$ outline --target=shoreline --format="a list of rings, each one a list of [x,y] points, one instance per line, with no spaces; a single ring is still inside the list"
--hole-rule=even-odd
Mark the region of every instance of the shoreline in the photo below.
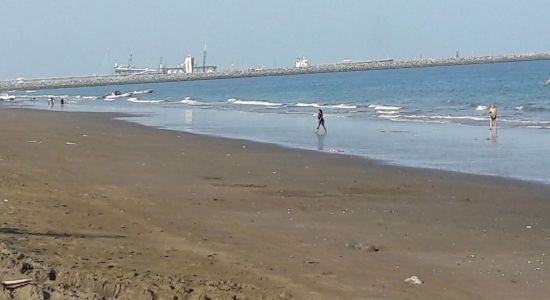
[[[547,186],[502,178],[385,165],[366,159],[283,147],[270,144],[220,138],[153,128],[111,118],[121,114],[53,112],[0,108],[0,130],[4,140],[0,148],[0,164],[5,171],[1,175],[0,193],[5,201],[1,210],[0,239],[8,248],[0,252],[0,277],[32,277],[36,282],[25,290],[62,294],[69,300],[72,293],[83,298],[95,295],[136,299],[179,296],[195,299],[205,295],[215,298],[317,299],[362,298],[460,299],[469,298],[498,299],[505,297],[534,299],[544,297],[550,288],[550,273],[545,262],[550,226],[545,217],[550,211]],[[425,282],[420,286],[409,285],[403,281],[414,274]],[[44,270],[57,269],[57,280],[44,279]],[[13,268],[6,268],[4,262],[14,258]],[[35,267],[20,273],[25,262]]]
[[[411,166],[385,160],[363,156],[359,154],[341,153],[334,153],[312,149],[300,148],[274,142],[267,142],[250,139],[234,137],[228,137],[220,135],[192,132],[166,128],[159,128],[142,124],[131,120],[134,117],[143,117],[138,112],[134,115],[118,116],[113,117],[113,119],[138,125],[150,129],[168,131],[177,134],[187,134],[200,137],[204,137],[214,139],[223,139],[240,143],[251,143],[262,144],[268,147],[274,147],[286,151],[302,151],[306,153],[313,153],[331,156],[344,156],[354,160],[360,161],[380,167],[390,169],[395,168],[395,171],[405,171],[423,173],[431,173],[456,177],[464,176],[465,177],[477,178],[483,181],[492,182],[496,184],[510,184],[519,183],[527,185],[531,185],[535,188],[550,188],[550,182],[545,182],[541,180],[519,178],[500,175],[482,174],[470,173],[463,171],[448,170],[440,168],[434,167]],[[116,113],[91,112],[94,114],[120,114]]]
[[[330,140],[334,135],[329,138],[329,142],[324,141],[323,149],[319,149],[319,145],[295,143],[301,138],[309,138],[308,134],[297,133],[297,136],[291,137],[281,140],[276,137],[264,138],[253,133],[245,134],[244,128],[237,134],[231,131],[225,132],[218,126],[210,124],[214,129],[207,130],[201,129],[201,124],[190,130],[186,129],[181,125],[163,125],[147,119],[153,115],[121,118],[122,120],[152,128],[203,135],[215,138],[224,138],[270,144],[287,149],[304,150],[336,156],[340,155],[350,156],[388,166],[447,172],[454,172],[465,175],[500,178],[521,181],[546,186],[550,186],[550,178],[533,176],[532,174],[517,174],[512,173],[504,174],[490,173],[496,170],[470,169],[459,166],[460,162],[458,159],[453,167],[448,161],[427,162],[426,157],[420,156],[408,159],[397,157],[386,156],[381,152],[387,145],[381,147],[377,152],[373,152],[373,145],[364,145],[368,151],[362,152],[355,148],[349,148],[339,143],[343,140],[360,138],[358,136],[346,134],[354,127],[356,120],[343,120],[350,123],[338,129],[338,140]],[[486,147],[485,140],[490,144],[491,151],[500,147],[502,151],[511,146],[510,142],[497,144],[497,135],[489,140],[483,135],[487,133],[484,126],[450,123],[448,124],[435,124],[440,132],[460,134],[467,136],[464,141],[464,150],[474,146],[479,148]],[[413,132],[420,136],[425,135],[427,131],[425,127],[433,125],[424,123],[394,122],[374,119],[368,121],[365,131],[371,140],[383,144],[382,140],[384,135],[395,130],[397,132]],[[526,138],[545,133],[530,129],[509,127],[507,131],[500,130],[504,138],[523,133],[527,133]],[[260,127],[264,125],[262,120],[255,117],[248,119],[245,114],[256,114],[253,112],[240,112],[239,117],[244,120],[242,124],[255,124]],[[426,140],[418,141],[422,145],[430,143],[437,155],[438,146],[437,141]],[[490,164],[500,164],[507,158],[505,153],[498,156],[499,161],[491,161],[489,157],[485,163]],[[291,120],[291,128],[304,128],[302,121]],[[168,114],[163,115],[159,113],[156,117],[169,119],[176,123]],[[445,134],[441,134],[436,140],[445,142]],[[212,113],[215,119],[232,119],[220,117],[218,113]],[[525,143],[525,150],[529,150],[530,144]],[[227,121],[227,125],[234,126],[233,121]],[[333,127],[336,122],[343,122],[337,119],[332,122]],[[200,115],[200,110],[192,113]],[[455,141],[446,141],[447,144]],[[412,139],[409,143],[416,142]],[[423,148],[431,148],[428,145]],[[417,149],[410,151],[422,151]],[[296,134],[288,132],[289,135]],[[513,153],[507,156],[512,157]],[[304,129],[292,130],[299,131]],[[467,133],[458,133],[462,131]]]
[[[252,136],[235,136],[228,133],[219,133],[214,131],[188,130],[173,125],[167,126],[152,122],[146,119],[156,114],[157,117],[164,117],[158,112],[147,112],[146,110],[139,112],[82,111],[78,110],[65,111],[57,109],[53,112],[77,113],[95,114],[93,113],[112,115],[114,119],[158,130],[158,129],[213,138],[227,139],[244,142],[262,143],[291,150],[308,151],[338,156],[348,156],[378,164],[391,167],[416,169],[430,171],[435,171],[448,172],[460,174],[468,176],[490,177],[500,178],[505,180],[518,181],[544,186],[550,186],[550,179],[545,178],[527,177],[515,174],[508,174],[510,175],[484,173],[481,171],[461,169],[455,169],[437,165],[427,165],[421,161],[407,161],[374,156],[355,152],[351,153],[347,151],[337,152],[325,149],[321,150],[301,145],[296,145],[275,140],[272,141],[257,139]],[[448,123],[450,124],[438,124],[438,126],[458,126],[464,128],[478,129],[484,126],[458,124]],[[15,107],[11,109],[34,110],[51,112],[51,109],[28,107]],[[496,147],[496,139],[489,142]],[[386,120],[373,120],[374,123],[383,122]],[[418,124],[410,123],[404,123],[415,127]],[[400,124],[388,124],[399,127]],[[478,130],[476,134],[480,132],[486,132],[483,130]],[[477,136],[472,136],[476,139],[482,140]],[[382,131],[388,132],[392,130],[387,129]],[[378,128],[374,132],[381,128],[380,126],[374,126]],[[526,132],[533,132],[531,128]],[[518,130],[512,127],[508,129]],[[199,110],[194,113],[200,113]],[[404,128],[396,128],[400,130]]]

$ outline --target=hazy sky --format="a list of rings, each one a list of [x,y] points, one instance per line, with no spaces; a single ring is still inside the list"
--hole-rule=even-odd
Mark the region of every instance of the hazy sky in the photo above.
[[[0,79],[12,79],[20,75],[27,78],[111,73],[113,62],[126,63],[131,52],[137,66],[157,66],[162,55],[166,64],[174,66],[181,63],[185,55],[192,54],[202,64],[202,49],[205,42],[208,46],[207,64],[218,65],[220,69],[258,67],[273,67],[292,66],[297,57],[305,55],[313,64],[335,62],[345,59],[364,60],[388,58],[403,59],[419,57],[451,57],[458,50],[462,56],[538,52],[550,52],[550,0],[286,0],[158,0],[154,1],[128,0],[0,0],[1,22]]]

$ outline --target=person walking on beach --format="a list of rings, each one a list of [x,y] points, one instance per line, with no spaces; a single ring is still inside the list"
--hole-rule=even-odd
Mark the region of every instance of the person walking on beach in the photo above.
[[[494,125],[496,130],[497,122],[496,123],[497,115],[497,108],[495,104],[493,104],[489,107],[489,111],[490,123],[489,129],[490,131],[493,127],[493,123]]]
[[[324,130],[325,135],[327,132],[326,128],[324,124],[324,119],[323,112],[320,108],[317,115],[318,121],[318,127],[317,125],[316,133],[318,133],[320,126],[322,126]]]

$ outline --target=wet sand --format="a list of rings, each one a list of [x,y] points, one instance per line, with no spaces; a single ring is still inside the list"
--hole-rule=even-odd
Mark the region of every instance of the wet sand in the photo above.
[[[546,258],[550,253],[550,187],[498,178],[381,165],[376,162],[341,155],[289,149],[246,141],[223,139],[149,128],[112,119],[112,114],[47,112],[0,108],[0,280],[33,278],[33,284],[11,291],[0,288],[0,298],[41,299],[98,299],[102,297],[122,299],[545,299],[550,292],[550,272]],[[403,281],[414,274],[422,280],[423,285],[414,285]]]

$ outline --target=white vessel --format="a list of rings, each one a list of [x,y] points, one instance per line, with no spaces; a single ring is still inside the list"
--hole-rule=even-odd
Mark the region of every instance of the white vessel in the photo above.
[[[112,101],[117,99],[120,98],[131,97],[133,93],[132,92],[122,93],[121,92],[117,90],[118,91],[115,91],[109,95],[108,95],[103,98],[108,101]]]
[[[550,85],[550,77],[549,79],[545,81],[545,85]]]
[[[8,101],[8,100],[10,101],[15,99],[15,96],[14,95],[10,95],[6,93],[2,93],[1,95],[0,93],[0,100],[4,101]]]
[[[153,89],[149,89],[145,90],[137,91],[132,92],[133,95],[142,94],[146,94],[153,93]]]

